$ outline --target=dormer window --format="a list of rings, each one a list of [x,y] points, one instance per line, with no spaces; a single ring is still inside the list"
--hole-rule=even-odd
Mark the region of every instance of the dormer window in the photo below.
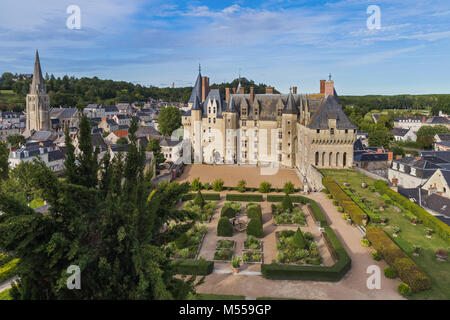
[[[282,116],[282,109],[278,109],[278,116]]]
[[[333,135],[334,135],[334,128],[330,128],[330,134]]]
[[[316,132],[319,133],[320,133],[320,129],[317,129]]]

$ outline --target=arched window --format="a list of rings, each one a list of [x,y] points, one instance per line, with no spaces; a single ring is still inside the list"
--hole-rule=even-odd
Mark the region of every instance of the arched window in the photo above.
[[[346,164],[347,158],[346,160],[347,156],[347,154],[348,153],[344,152],[343,157],[343,165],[345,168]]]
[[[332,152],[330,152],[329,155],[329,162],[328,163],[329,167],[332,167]]]
[[[318,166],[319,162],[319,152],[316,152],[315,155],[315,165]]]
[[[322,157],[322,166],[325,167],[325,152],[323,152]]]
[[[339,153],[340,152],[336,153],[336,167],[339,167]]]

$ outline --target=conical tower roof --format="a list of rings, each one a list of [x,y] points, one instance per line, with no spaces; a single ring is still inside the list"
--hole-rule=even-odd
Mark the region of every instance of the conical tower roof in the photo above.
[[[296,106],[294,97],[291,90],[291,92],[289,94],[286,105],[283,110],[283,113],[286,114],[297,114],[299,113],[298,110],[297,106]]]
[[[201,105],[200,107],[200,102],[198,96],[194,96],[194,100],[191,110],[202,110]]]
[[[46,92],[46,88],[44,78],[43,79],[40,63],[39,55],[37,49],[36,51],[35,65],[34,68],[32,82],[30,89],[30,93],[35,93]]]
[[[199,70],[198,76],[192,91],[190,98],[188,102],[190,103],[194,103],[195,99],[195,96],[197,96],[199,100],[201,100],[202,92],[202,77],[200,69]]]

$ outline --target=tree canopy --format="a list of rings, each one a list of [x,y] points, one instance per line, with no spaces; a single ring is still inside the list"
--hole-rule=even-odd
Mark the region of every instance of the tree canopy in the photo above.
[[[162,109],[161,108],[158,118],[158,129],[164,137],[171,136],[173,132],[181,126],[181,114],[179,109],[172,106],[168,106]]]

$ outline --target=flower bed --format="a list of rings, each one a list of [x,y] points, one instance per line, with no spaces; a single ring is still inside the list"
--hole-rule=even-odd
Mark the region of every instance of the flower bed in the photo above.
[[[263,261],[263,257],[262,252],[256,251],[245,251],[242,258],[243,262],[249,264],[261,264]]]
[[[275,226],[276,225],[292,225],[292,224],[304,226],[306,225],[306,220],[304,212],[301,211],[300,208],[296,207],[291,211],[293,212],[287,212],[289,211],[282,212],[273,216]]]
[[[211,221],[212,216],[217,207],[217,205],[215,202],[211,202],[207,203],[202,207],[198,205],[194,204],[194,201],[189,201],[185,203],[184,208],[187,211],[194,213],[198,218],[201,222]]]
[[[216,249],[234,249],[235,247],[235,241],[231,240],[218,240],[216,245]]]
[[[244,250],[262,250],[262,241],[259,241],[256,237],[249,235],[245,241],[244,244]]]
[[[169,243],[167,247],[170,253],[170,257],[173,259],[196,259],[200,250],[202,244],[205,236],[208,230],[208,227],[203,225],[196,225],[195,227],[184,234],[174,241]]]
[[[217,249],[214,255],[214,261],[219,262],[231,262],[233,256],[234,250],[228,249],[219,249],[218,251]]]
[[[277,257],[278,262],[284,264],[302,264],[321,265],[322,260],[319,254],[318,245],[316,242],[312,241],[312,235],[308,233],[303,234],[298,228],[297,232],[290,230],[284,230],[276,233],[278,254]]]

